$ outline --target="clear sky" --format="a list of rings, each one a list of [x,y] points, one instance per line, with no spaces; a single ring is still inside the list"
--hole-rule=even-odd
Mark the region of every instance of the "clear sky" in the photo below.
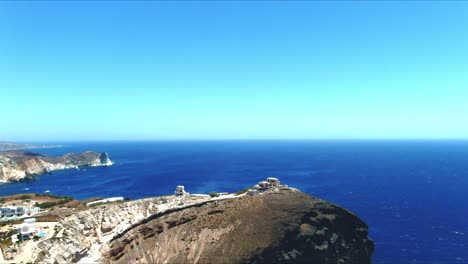
[[[85,1],[69,2],[8,2],[0,2],[0,104],[2,111],[0,126],[0,140],[23,141],[170,139],[263,139],[468,138],[468,2],[288,2],[132,2]]]

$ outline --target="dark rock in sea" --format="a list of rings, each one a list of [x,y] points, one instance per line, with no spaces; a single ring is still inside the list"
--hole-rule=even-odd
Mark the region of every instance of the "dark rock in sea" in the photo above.
[[[100,159],[100,163],[103,164],[110,164],[111,166],[112,162],[109,157],[108,153],[105,152],[101,154],[99,158]]]

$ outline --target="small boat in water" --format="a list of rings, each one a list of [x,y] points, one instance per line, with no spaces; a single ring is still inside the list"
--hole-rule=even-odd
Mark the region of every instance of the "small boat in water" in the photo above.
[[[48,193],[51,191],[47,190],[43,192]]]
[[[25,189],[21,189],[26,191],[30,189],[31,188],[23,188]]]

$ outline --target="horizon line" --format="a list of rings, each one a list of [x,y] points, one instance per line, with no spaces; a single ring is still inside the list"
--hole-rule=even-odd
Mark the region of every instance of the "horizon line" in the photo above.
[[[86,139],[82,140],[78,139],[49,140],[32,140],[28,141],[22,140],[0,140],[0,142],[25,143],[44,143],[51,142],[49,143],[70,142],[139,142],[209,142],[232,141],[304,141],[468,141],[468,138],[218,138],[204,138],[200,139],[194,138],[174,138],[172,139]]]

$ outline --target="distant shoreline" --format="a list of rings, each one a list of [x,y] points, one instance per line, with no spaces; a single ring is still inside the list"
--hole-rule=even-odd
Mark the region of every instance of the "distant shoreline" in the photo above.
[[[62,145],[45,145],[41,146],[34,146],[22,148],[8,149],[9,150],[15,150],[32,149],[39,149],[56,148],[61,148],[65,146]]]
[[[64,146],[62,145],[39,145],[25,144],[21,144],[9,142],[0,142],[0,151],[20,150],[35,149],[39,149],[56,148],[60,148]]]

